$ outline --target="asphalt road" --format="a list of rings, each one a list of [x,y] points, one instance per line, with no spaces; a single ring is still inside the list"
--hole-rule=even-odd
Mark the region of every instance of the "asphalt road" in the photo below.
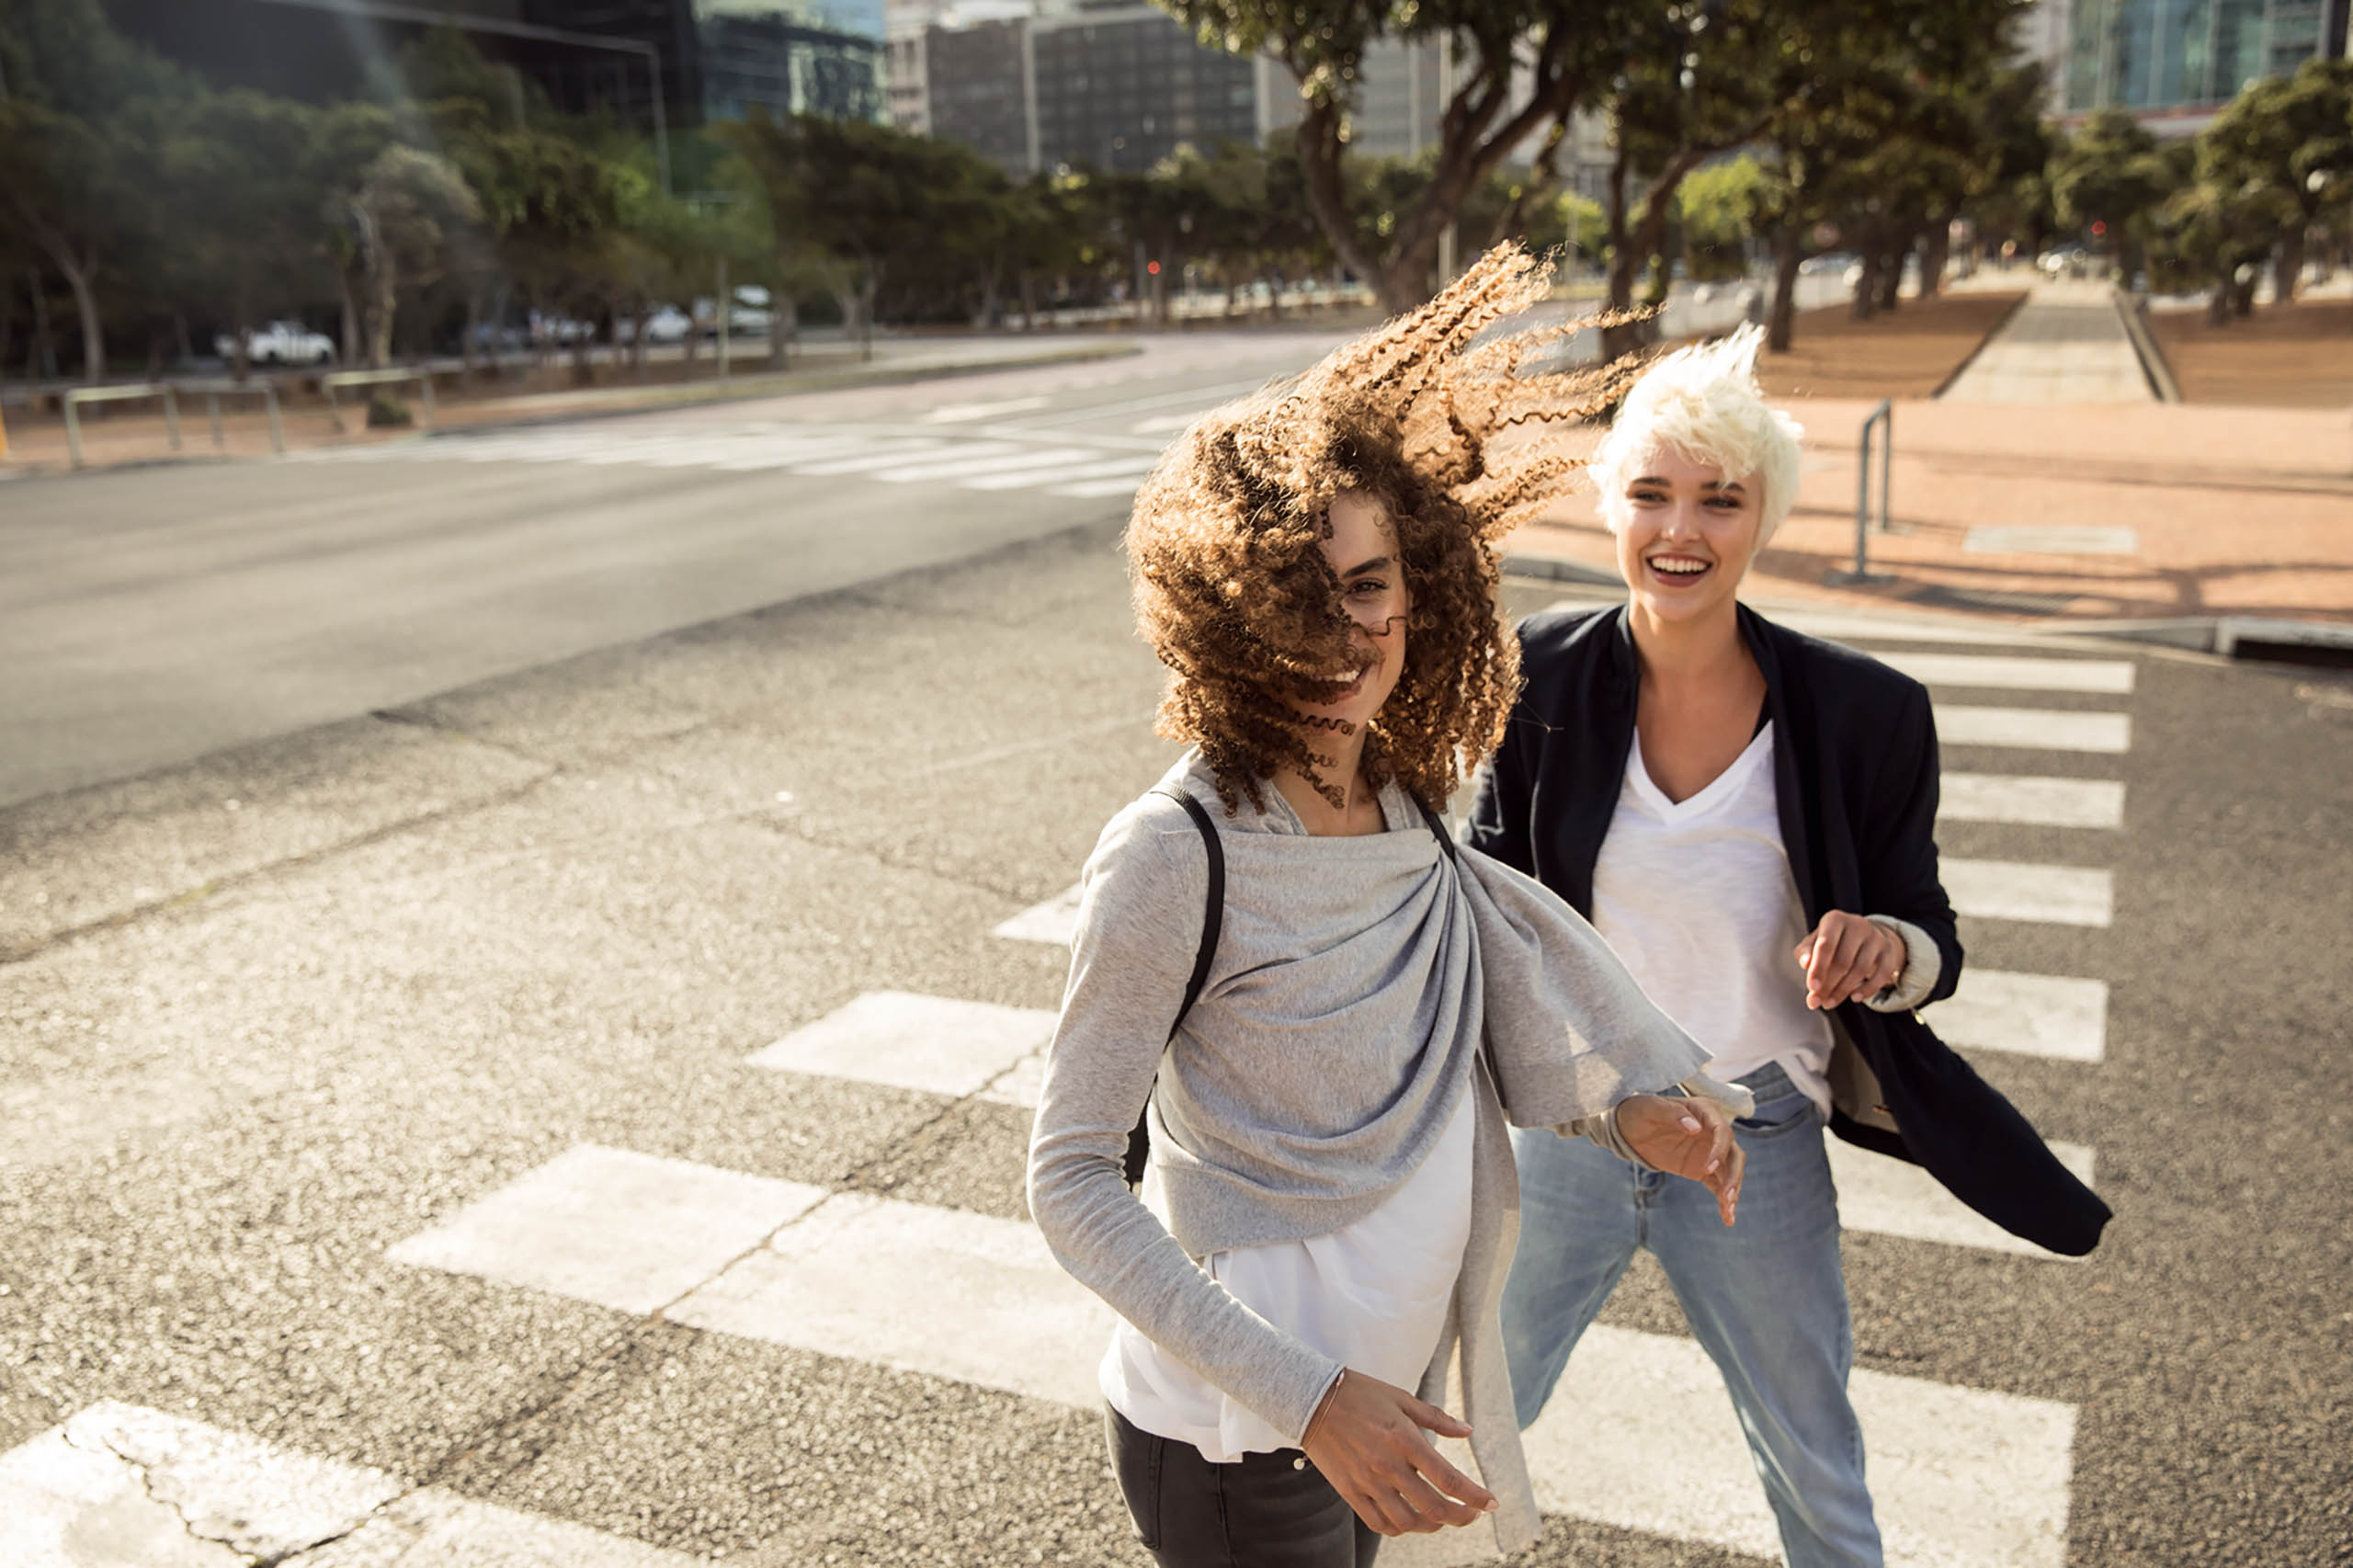
[[[1171,754],[1148,730],[1158,671],[1128,631],[1113,496],[961,489],[992,457],[949,447],[949,480],[713,469],[684,428],[619,463],[520,453],[149,472],[12,488],[6,504],[10,806],[0,810],[0,1562],[124,1564],[487,1562],[487,1540],[545,1563],[1137,1563],[1080,1382],[1097,1342],[1022,1251],[1023,1033],[1059,999],[1062,951],[992,933],[1066,889],[1103,820],[1153,780]],[[2031,660],[1939,667],[1939,711],[2023,709],[2057,736],[2126,718],[2121,750],[1947,744],[1948,775],[2122,784],[2119,826],[1949,820],[1947,861],[1995,865],[2024,897],[2061,869],[2106,877],[2106,920],[1966,917],[1971,970],[2103,984],[2095,1048],[1971,1051],[2050,1137],[2088,1150],[2118,1220],[2099,1254],[2079,1265],[1985,1245],[1842,1173],[1859,1381],[1895,1561],[2309,1566],[2353,1560],[2353,1142],[2339,1089],[2349,997],[2329,933],[2353,929],[2353,682],[2165,653],[1969,642],[1910,622],[1844,631],[1886,657]],[[1554,1471],[1543,1564],[1747,1564],[1762,1558],[1746,1477],[1678,1512],[1643,1500],[1718,1461],[1722,1433],[1644,1428],[1643,1412],[1720,1405],[1672,1381],[1689,1350],[1672,1296],[1645,1264],[1610,1302],[1596,1353],[1659,1375],[1619,1387],[1643,1472],[1596,1496],[1574,1464]],[[1268,368],[1227,359],[1142,385],[916,387],[772,420],[1059,449],[1079,434],[1128,438]],[[608,420],[588,437],[608,453],[635,438]],[[74,651],[45,666],[33,621]]]

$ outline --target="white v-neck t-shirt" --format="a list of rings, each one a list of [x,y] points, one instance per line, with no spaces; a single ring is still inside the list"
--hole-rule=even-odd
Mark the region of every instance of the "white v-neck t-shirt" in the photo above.
[[[1593,924],[1655,1004],[1714,1056],[1708,1072],[1719,1080],[1735,1078],[1777,1062],[1826,1115],[1831,1104],[1825,1074],[1833,1043],[1828,1017],[1806,1006],[1804,972],[1794,953],[1807,928],[1780,833],[1773,759],[1773,727],[1768,721],[1734,762],[1702,790],[1678,803],[1668,800],[1646,770],[1638,733],[1633,739],[1619,798],[1594,870]]]

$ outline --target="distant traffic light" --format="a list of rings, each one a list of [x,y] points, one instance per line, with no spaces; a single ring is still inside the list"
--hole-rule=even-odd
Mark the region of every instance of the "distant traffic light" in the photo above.
[[[2096,239],[2105,235],[2107,226],[2104,221],[2095,220],[2090,226],[2090,232]]]
[[[1161,264],[1155,260],[1147,262],[1147,272],[1152,276],[1157,277],[1161,271]]]

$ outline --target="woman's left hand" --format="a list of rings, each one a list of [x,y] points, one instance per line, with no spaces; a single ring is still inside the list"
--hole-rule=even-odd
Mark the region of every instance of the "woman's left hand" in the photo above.
[[[1631,1148],[1654,1168],[1700,1182],[1716,1195],[1724,1225],[1733,1224],[1745,1155],[1734,1138],[1730,1113],[1717,1102],[1701,1098],[1643,1095],[1629,1097],[1616,1108],[1618,1131]]]
[[[1897,983],[1906,961],[1906,948],[1901,936],[1864,916],[1842,911],[1826,913],[1819,926],[1798,945],[1794,954],[1806,972],[1808,1007],[1826,1010],[1847,1001],[1862,1002]]]

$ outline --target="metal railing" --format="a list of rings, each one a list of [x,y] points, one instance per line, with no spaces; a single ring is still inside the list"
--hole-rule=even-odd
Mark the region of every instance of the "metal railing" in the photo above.
[[[346,429],[335,394],[338,387],[414,382],[418,383],[423,412],[422,425],[431,428],[435,410],[432,372],[427,369],[389,369],[337,371],[322,376],[320,383],[335,427],[339,433]]]
[[[176,395],[172,386],[161,383],[142,383],[115,386],[82,387],[64,392],[62,404],[72,468],[84,467],[78,411],[83,403],[132,400],[161,397],[165,406],[171,449],[180,450],[182,444]]]
[[[205,399],[212,444],[216,449],[225,449],[226,446],[220,400],[227,395],[260,395],[265,401],[273,452],[283,454],[285,444],[280,406],[275,384],[269,381],[240,381],[181,382],[176,390],[182,392],[200,393]]]
[[[1859,453],[1855,558],[1852,571],[1831,573],[1832,581],[1847,584],[1879,583],[1893,580],[1890,574],[1871,572],[1869,562],[1869,536],[1872,529],[1870,515],[1870,485],[1874,427],[1881,429],[1879,489],[1878,532],[1891,529],[1890,496],[1893,445],[1892,400],[1882,399],[1861,426]]]

